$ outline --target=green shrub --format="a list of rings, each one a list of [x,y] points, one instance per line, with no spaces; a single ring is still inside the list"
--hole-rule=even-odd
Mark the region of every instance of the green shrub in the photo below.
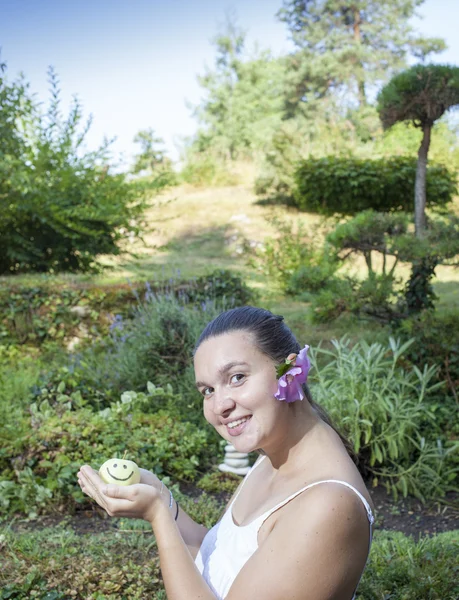
[[[301,162],[295,174],[295,197],[297,205],[301,210],[328,215],[340,214],[347,215],[354,215],[359,212],[370,209],[380,212],[400,211],[411,212],[413,207],[413,196],[416,168],[416,159],[408,157],[399,157],[376,159],[345,158],[337,156],[330,156],[325,158],[308,159]],[[427,206],[443,208],[457,192],[456,177],[444,166],[429,163],[427,171]]]
[[[357,600],[381,600],[385,599],[398,600],[454,600],[459,597],[459,571],[457,563],[459,530],[437,534],[432,537],[422,537],[416,542],[412,537],[408,537],[400,532],[382,532],[376,531],[368,563],[357,592]]]
[[[216,470],[206,474],[197,482],[197,486],[207,492],[219,493],[223,492],[234,493],[236,489],[241,482],[241,477],[231,473],[227,473]]]
[[[210,301],[195,305],[189,304],[186,298],[182,299],[169,295],[151,293],[135,308],[131,319],[123,319],[119,316],[112,324],[111,337],[104,342],[83,352],[74,359],[74,369],[84,386],[90,389],[103,390],[107,402],[127,389],[138,391],[144,390],[146,381],[150,380],[159,385],[173,383],[176,391],[183,391],[184,395],[177,405],[177,414],[181,413],[182,418],[192,417],[193,410],[198,412],[194,418],[202,419],[201,399],[195,388],[192,368],[192,352],[199,335],[206,324],[220,312],[222,306]]]
[[[285,220],[276,217],[268,221],[274,226],[279,234],[275,237],[265,239],[262,248],[250,250],[249,263],[263,273],[277,281],[287,293],[297,294],[306,291],[315,291],[319,284],[319,280],[327,280],[339,267],[336,255],[329,244],[323,245],[321,241],[307,232],[304,225],[300,222],[295,226]],[[314,280],[301,276],[309,271]]]
[[[327,350],[320,347],[310,352],[316,366],[312,388],[313,398],[328,411],[333,421],[342,428],[343,432],[351,442],[360,462],[360,469],[364,476],[372,478],[375,485],[380,481],[397,497],[398,493],[412,494],[421,499],[442,496],[448,491],[456,489],[455,484],[459,470],[452,459],[459,449],[459,444],[453,441],[443,444],[436,434],[434,422],[435,414],[431,409],[429,398],[442,384],[433,381],[437,368],[432,366],[403,368],[403,358],[414,340],[401,344],[390,337],[387,347],[378,343],[368,344],[362,341],[351,348],[349,340],[333,341],[333,349]]]
[[[245,284],[241,277],[230,271],[223,269],[217,269],[209,274],[199,277],[192,281],[190,287],[186,292],[189,302],[206,302],[210,300],[214,300],[225,301],[229,304],[236,306],[243,306],[254,302],[257,298],[256,293]]]
[[[125,452],[142,467],[154,471],[158,476],[169,475],[175,480],[193,480],[210,465],[218,448],[213,443],[209,430],[200,429],[193,424],[180,421],[161,408],[169,409],[179,398],[169,390],[159,389],[150,384],[148,394],[125,392],[119,401],[104,410],[96,412],[86,407],[73,411],[66,401],[52,406],[47,399],[30,406],[30,431],[3,446],[0,456],[0,504],[7,513],[22,512],[33,514],[58,506],[64,501],[67,510],[76,502],[82,502],[85,498],[77,484],[76,474],[81,465],[90,464],[96,469],[109,458],[122,456]]]
[[[350,300],[354,295],[356,286],[356,282],[350,278],[341,278],[335,277],[327,282],[327,286],[312,296],[309,296],[304,299],[311,300],[312,316],[313,323],[327,323],[336,319],[342,314],[349,311],[350,305]]]
[[[109,163],[109,141],[92,153],[84,149],[85,140],[91,121],[84,123],[81,106],[75,98],[67,118],[63,119],[61,115],[60,91],[55,73],[50,69],[51,102],[45,115],[23,83],[7,84],[4,78],[0,76],[0,114],[6,104],[11,108],[11,98],[16,87],[21,89],[21,100],[14,101],[15,111],[6,129],[2,128],[2,137],[7,136],[0,149],[0,210],[2,217],[0,224],[0,273],[25,272],[85,271],[97,269],[96,258],[102,254],[119,254],[121,243],[128,237],[139,237],[142,226],[142,215],[146,205],[145,186],[127,182],[125,175],[112,173]]]
[[[325,259],[316,264],[302,265],[293,273],[288,283],[286,292],[295,295],[304,294],[304,292],[310,292],[315,293],[319,292],[329,285],[335,275],[338,266],[336,262],[330,262]]]
[[[445,440],[459,438],[459,420],[450,417],[458,412],[459,366],[459,315],[455,312],[424,311],[420,315],[406,319],[400,322],[394,330],[403,339],[413,338],[417,340],[405,352],[404,358],[416,367],[422,364],[438,365],[439,369],[436,376],[438,380],[443,383],[431,400],[431,409],[435,414],[435,421],[434,425],[438,436]],[[459,454],[455,460],[459,465]]]

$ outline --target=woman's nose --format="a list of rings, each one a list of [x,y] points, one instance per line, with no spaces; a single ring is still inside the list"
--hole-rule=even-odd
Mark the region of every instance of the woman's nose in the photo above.
[[[231,397],[226,390],[219,391],[221,392],[216,391],[214,395],[214,413],[218,415],[222,415],[233,408],[235,404],[234,400]]]

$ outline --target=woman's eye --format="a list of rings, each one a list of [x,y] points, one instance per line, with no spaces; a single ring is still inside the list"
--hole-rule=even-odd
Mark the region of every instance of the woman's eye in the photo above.
[[[209,388],[204,388],[202,391],[202,395],[205,396],[211,395],[210,394],[213,390],[213,388],[211,388],[207,387]]]
[[[236,374],[231,377],[231,383],[237,383],[240,381],[244,378],[244,374]]]

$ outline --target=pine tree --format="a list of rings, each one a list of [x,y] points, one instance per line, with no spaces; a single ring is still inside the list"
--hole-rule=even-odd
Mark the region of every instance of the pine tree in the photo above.
[[[415,187],[415,225],[417,237],[422,237],[426,226],[425,208],[426,204],[426,175],[428,155],[431,137],[431,132],[435,122],[449,109],[459,104],[459,66],[433,65],[417,65],[395,76],[381,91],[378,96],[378,108],[382,124],[386,129],[401,121],[409,121],[422,130],[423,136],[418,152],[418,158]]]
[[[424,0],[284,0],[284,6],[278,13],[279,19],[287,24],[294,42],[298,49],[294,57],[297,67],[296,103],[306,100],[312,95],[323,95],[329,92],[343,91],[346,95],[344,100],[349,105],[358,104],[361,109],[368,104],[368,87],[385,79],[392,73],[405,66],[407,57],[411,54],[423,59],[432,52],[438,52],[446,48],[442,39],[424,38],[416,35],[409,21]]]

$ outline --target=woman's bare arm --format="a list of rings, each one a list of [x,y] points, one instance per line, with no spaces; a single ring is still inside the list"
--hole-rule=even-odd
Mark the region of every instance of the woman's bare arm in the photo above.
[[[203,525],[196,522],[186,513],[184,509],[180,505],[179,509],[177,521],[176,521],[180,534],[194,560],[198,552],[204,538],[208,531],[208,529]],[[141,473],[141,481],[147,485],[158,486],[159,480],[154,474],[149,471],[144,469],[140,469]],[[171,513],[175,516],[177,509],[177,504],[175,499],[171,508]],[[163,485],[163,494],[169,495],[169,490]]]

